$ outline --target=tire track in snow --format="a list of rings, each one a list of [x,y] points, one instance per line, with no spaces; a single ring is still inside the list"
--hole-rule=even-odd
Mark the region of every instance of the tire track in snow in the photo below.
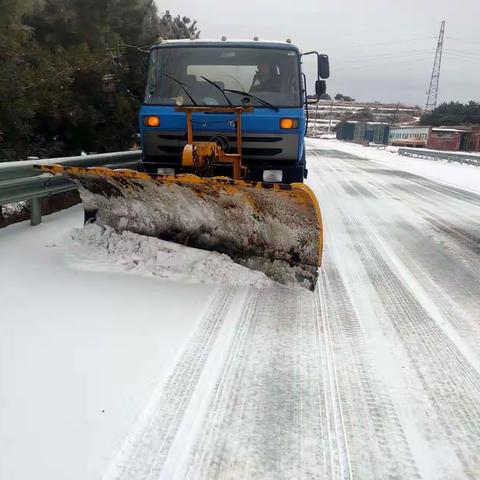
[[[162,466],[184,416],[213,344],[216,339],[226,314],[234,299],[236,291],[234,287],[218,288],[212,300],[211,305],[206,314],[171,373],[159,390],[155,394],[133,433],[127,440],[122,450],[113,463],[104,478],[108,480],[119,479],[127,479],[131,480],[151,478],[152,473]]]
[[[389,478],[418,479],[420,476],[412,456],[409,445],[394,406],[384,386],[375,375],[375,370],[366,345],[363,329],[338,271],[333,264],[329,264],[322,272],[321,279],[322,287],[318,292],[317,297],[323,305],[319,313],[325,326],[325,337],[330,339],[330,348],[332,348],[332,358],[336,358],[336,373],[339,402],[342,406],[344,427],[347,433],[352,473],[352,478]]]
[[[480,471],[480,376],[468,357],[464,356],[439,325],[441,318],[431,316],[429,309],[417,297],[417,293],[394,268],[402,261],[389,249],[385,250],[385,241],[381,241],[377,236],[378,220],[373,220],[371,215],[367,215],[369,204],[357,205],[353,209],[339,208],[335,212],[341,215],[344,227],[352,239],[352,246],[366,268],[371,284],[376,290],[386,312],[413,366],[427,396],[432,409],[443,431],[443,438],[448,440],[450,448],[454,450],[463,467],[462,478],[475,478],[476,472]],[[341,183],[330,169],[332,175],[328,177],[329,185],[337,183],[337,189]],[[322,166],[324,172],[329,169],[331,162],[327,160]],[[336,189],[336,195],[340,198],[345,196]],[[352,164],[352,171],[357,169]]]
[[[381,236],[391,244],[413,276],[420,278],[431,298],[441,309],[445,317],[470,347],[471,352],[480,360],[476,342],[480,335],[479,299],[480,287],[477,280],[480,257],[475,251],[474,243],[476,238],[463,230],[463,225],[472,224],[476,211],[480,219],[480,207],[475,203],[468,204],[454,199],[452,205],[447,201],[447,197],[443,193],[441,205],[431,201],[432,191],[421,192],[407,188],[409,180],[393,183],[372,182],[372,173],[366,173],[365,168],[353,164],[350,168],[350,175],[343,176],[341,184],[349,184],[349,192],[368,183],[380,202],[382,197],[392,199],[392,209],[397,202],[401,202],[402,213],[396,212],[398,217],[395,222],[391,219],[386,224],[384,207],[378,207],[377,202],[369,202],[369,222],[377,226],[383,222]],[[413,226],[411,210],[418,215]],[[403,228],[394,226],[402,218]],[[341,164],[347,163],[342,160]]]
[[[464,471],[468,478],[475,478],[480,469],[480,375],[439,327],[435,321],[407,288],[385,261],[385,255],[369,242],[369,237],[364,230],[363,242],[357,243],[357,251],[365,264],[370,266],[368,273],[373,284],[382,298],[389,298],[390,302],[385,302],[385,307],[393,326],[400,338],[432,404],[437,411],[438,419],[464,467]]]
[[[353,478],[388,478],[419,479],[420,475],[406,435],[392,399],[382,376],[378,374],[375,361],[379,361],[372,354],[372,341],[367,342],[364,330],[363,322],[357,313],[354,303],[355,295],[346,288],[354,280],[345,274],[344,261],[350,265],[353,259],[350,255],[357,240],[349,235],[344,235],[338,223],[343,208],[335,202],[322,203],[323,195],[336,200],[347,197],[343,189],[350,193],[349,185],[344,182],[346,169],[332,163],[323,163],[320,172],[315,165],[311,183],[319,197],[325,221],[326,254],[320,277],[321,287],[318,292],[319,296],[325,295],[324,307],[321,311],[332,339],[339,389],[339,398],[344,414],[345,428],[347,433]],[[345,249],[350,253],[343,261]],[[342,244],[338,246],[338,238],[342,239]],[[366,197],[370,200],[374,197],[371,194]],[[362,263],[356,258],[357,263]]]
[[[372,173],[381,174],[391,177],[395,177],[403,179],[435,193],[441,194],[451,199],[466,201],[470,203],[475,202],[480,202],[480,195],[449,185],[445,185],[434,180],[400,170],[396,170],[393,168],[388,168],[368,167],[367,169],[372,171]],[[381,166],[378,162],[372,161],[372,163]]]
[[[436,232],[445,236],[448,242],[450,248],[456,256],[465,260],[465,265],[469,265],[474,264],[475,274],[480,266],[480,236],[478,235],[480,212],[480,204],[474,203],[457,202],[452,204],[444,200],[442,203],[433,203],[432,200],[419,192],[412,192],[399,185],[395,185],[396,190],[400,190],[405,194],[402,199],[411,209],[415,211],[427,222],[431,225]],[[392,194],[383,189],[384,194],[388,195]]]
[[[187,478],[224,479],[249,478],[276,479],[307,478],[350,478],[344,432],[334,419],[338,405],[333,389],[333,379],[315,317],[313,295],[308,292],[279,288],[261,292],[252,304],[249,316],[239,325],[222,375],[194,450]]]
[[[412,189],[412,183],[408,180],[383,185],[378,182],[368,181],[375,174],[375,170],[369,171],[361,167],[354,167],[358,175],[363,177],[364,183],[369,183],[376,190],[388,197],[398,199],[397,194],[401,193],[403,202],[439,231],[447,234],[461,249],[470,250],[470,258],[478,263],[480,259],[480,237],[475,232],[478,228],[478,219],[480,215],[480,196],[466,191],[464,195],[456,195],[457,189],[447,187],[437,188],[435,182],[425,179],[421,182],[414,182],[417,188]],[[358,190],[363,187],[356,182]],[[432,196],[432,190],[437,194]],[[469,229],[464,228],[469,225]]]

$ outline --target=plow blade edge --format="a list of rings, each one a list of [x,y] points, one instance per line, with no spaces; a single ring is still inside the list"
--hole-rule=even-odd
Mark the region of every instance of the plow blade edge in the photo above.
[[[192,175],[163,176],[128,170],[113,170],[105,168],[64,167],[59,165],[45,165],[40,168],[46,172],[66,175],[77,184],[87,217],[94,217],[99,225],[107,225],[118,231],[129,231],[162,239],[201,249],[217,251],[229,255],[235,262],[253,269],[262,271],[271,278],[283,284],[300,284],[313,290],[321,261],[323,237],[320,211],[314,194],[306,185],[299,183],[288,185],[232,180],[224,177],[202,178]]]

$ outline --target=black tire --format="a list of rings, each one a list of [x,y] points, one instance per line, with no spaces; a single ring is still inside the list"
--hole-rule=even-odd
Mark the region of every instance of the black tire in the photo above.
[[[95,223],[97,215],[97,210],[89,210],[85,209],[84,212],[84,225],[90,224],[91,223]]]

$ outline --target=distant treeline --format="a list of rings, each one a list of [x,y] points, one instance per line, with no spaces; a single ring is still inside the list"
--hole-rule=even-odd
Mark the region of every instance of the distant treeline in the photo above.
[[[463,125],[480,125],[480,103],[473,101],[471,101],[466,104],[455,102],[443,103],[430,113],[425,113],[421,118],[420,123],[423,125],[442,126]]]
[[[11,0],[0,5],[0,161],[22,159],[29,155],[48,156],[78,154],[83,150],[87,152],[101,152],[125,149],[134,144],[136,129],[136,113],[143,94],[146,56],[149,47],[160,38],[197,38],[199,34],[196,24],[186,17],[173,16],[168,12],[159,14],[153,0]]]

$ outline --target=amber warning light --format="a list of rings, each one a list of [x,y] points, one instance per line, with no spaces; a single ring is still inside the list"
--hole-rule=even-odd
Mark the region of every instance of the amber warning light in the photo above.
[[[144,122],[146,126],[151,127],[156,127],[160,126],[160,118],[157,116],[146,116]]]
[[[290,129],[297,128],[298,125],[298,121],[294,119],[288,118],[284,118],[280,120],[280,128],[285,129]]]

